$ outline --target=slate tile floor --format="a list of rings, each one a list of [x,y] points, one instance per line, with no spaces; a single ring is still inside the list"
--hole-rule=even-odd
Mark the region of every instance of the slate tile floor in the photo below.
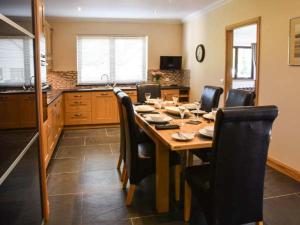
[[[122,191],[116,166],[119,148],[119,128],[104,128],[100,129],[72,130],[65,130],[48,168],[48,187],[51,213],[48,225],[142,225],[152,225],[156,224],[165,225],[180,225],[184,224],[182,216],[182,204],[171,202],[171,208],[170,213],[164,214],[157,214],[155,210],[155,181],[154,176],[145,179],[136,191],[132,207],[125,207],[126,191]],[[267,168],[265,184],[264,217],[264,221],[266,225],[300,225],[300,184],[288,177],[279,173],[271,168]],[[195,224],[204,225],[203,219],[197,211],[193,209],[191,224]]]

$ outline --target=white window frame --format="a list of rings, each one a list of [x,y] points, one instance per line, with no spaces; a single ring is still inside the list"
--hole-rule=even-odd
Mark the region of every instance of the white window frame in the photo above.
[[[147,81],[148,77],[148,36],[134,36],[114,35],[77,35],[77,68],[78,74],[77,81],[77,85],[103,85],[109,83],[127,84],[134,83],[139,83]],[[99,81],[95,82],[81,82],[81,76],[82,78],[81,69],[81,57],[80,53],[81,49],[81,44],[80,39],[84,39],[85,38],[90,38],[109,39],[110,43],[109,51],[110,53],[109,58],[110,56],[110,72],[109,77],[111,78],[107,80],[105,76],[105,80],[100,80],[101,76],[101,73],[99,73]],[[144,77],[140,80],[132,80],[120,81],[116,80],[115,69],[115,59],[116,61],[115,53],[114,48],[115,50],[115,42],[113,42],[117,39],[143,39],[144,43],[143,62],[143,72],[142,77]]]

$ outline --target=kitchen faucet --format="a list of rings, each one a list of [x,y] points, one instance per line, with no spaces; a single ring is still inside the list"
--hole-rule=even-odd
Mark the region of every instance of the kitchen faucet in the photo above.
[[[103,77],[106,77],[106,85],[105,86],[109,88],[110,87],[111,87],[109,80],[109,75],[107,74],[102,74],[101,76],[101,80],[103,80]]]

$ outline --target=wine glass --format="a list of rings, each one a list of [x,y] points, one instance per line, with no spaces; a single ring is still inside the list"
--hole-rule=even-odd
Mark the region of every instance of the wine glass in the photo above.
[[[145,97],[147,102],[149,102],[149,101],[151,97],[151,93],[145,93]]]
[[[185,125],[184,124],[184,122],[183,121],[186,109],[184,106],[179,106],[181,107],[178,107],[181,119],[182,123],[181,121],[181,126]]]
[[[157,103],[158,109],[161,109],[163,104],[163,99],[159,98],[157,98]]]
[[[172,98],[174,105],[177,105],[178,101],[178,99],[179,99],[177,95],[173,95],[175,96],[172,96]]]
[[[196,118],[199,119],[199,115],[201,104],[200,106],[200,102],[196,101],[195,100],[194,104],[196,107]]]

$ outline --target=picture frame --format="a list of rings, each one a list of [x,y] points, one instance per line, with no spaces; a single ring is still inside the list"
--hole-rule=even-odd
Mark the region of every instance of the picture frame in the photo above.
[[[289,65],[294,66],[300,66],[300,17],[298,17],[290,19],[290,25],[289,44]]]

